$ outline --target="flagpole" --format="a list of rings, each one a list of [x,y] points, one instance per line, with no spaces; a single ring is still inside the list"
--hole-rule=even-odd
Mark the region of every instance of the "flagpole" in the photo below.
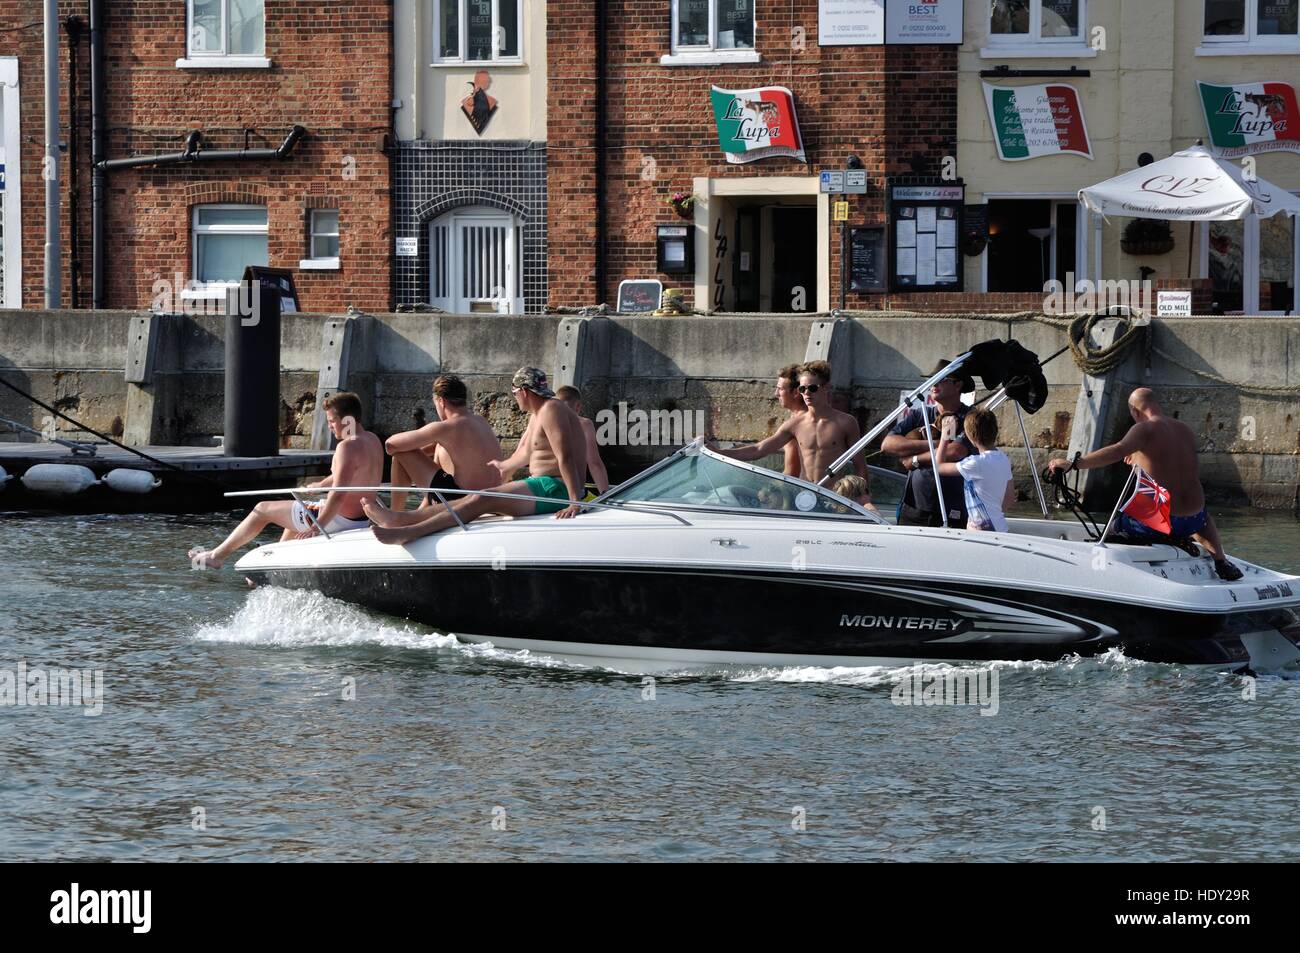
[[[1122,505],[1125,503],[1125,499],[1130,485],[1134,480],[1137,473],[1138,467],[1133,464],[1128,478],[1125,483],[1123,488],[1117,499],[1115,506],[1098,543],[1099,546],[1104,546],[1106,538]]]

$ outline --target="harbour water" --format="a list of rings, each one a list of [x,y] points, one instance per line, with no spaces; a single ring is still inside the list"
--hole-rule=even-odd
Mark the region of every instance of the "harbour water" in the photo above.
[[[72,668],[102,672],[101,707],[0,707],[0,853],[9,860],[500,860],[504,859],[767,860],[1300,860],[1293,810],[1300,793],[1300,681],[1266,675],[1250,686],[1239,677],[1138,662],[1123,657],[997,666],[999,708],[896,705],[895,690],[909,670],[807,668],[644,679],[458,643],[453,637],[306,593],[248,589],[234,572],[192,573],[183,553],[220,537],[231,517],[2,515],[0,519],[0,670]],[[1224,511],[1220,527],[1236,554],[1300,573],[1300,524],[1289,513]]]

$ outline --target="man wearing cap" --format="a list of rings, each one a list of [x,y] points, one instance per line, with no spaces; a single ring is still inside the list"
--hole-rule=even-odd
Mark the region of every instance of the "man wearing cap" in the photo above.
[[[945,522],[942,516],[929,447],[923,432],[924,420],[921,408],[914,408],[905,414],[882,442],[882,451],[900,458],[904,468],[910,472],[899,516],[899,525],[942,526]],[[969,409],[961,400],[961,394],[974,392],[974,380],[959,369],[951,376],[940,380],[931,387],[930,396],[936,407],[928,411],[932,422],[948,415],[956,416],[959,438],[950,441],[942,462],[956,462],[975,452],[964,432],[962,424]],[[944,501],[947,507],[947,526],[965,528],[967,520],[963,479],[959,476],[941,477]],[[941,359],[929,376],[939,373],[952,362]],[[936,428],[933,442],[937,450],[939,438]],[[918,436],[912,436],[914,431],[922,431]]]
[[[505,482],[490,488],[490,492],[517,495],[517,500],[471,494],[450,505],[464,523],[489,513],[519,517],[554,512],[559,519],[569,518],[580,513],[580,507],[560,501],[582,499],[587,466],[585,437],[576,414],[561,401],[555,399],[543,370],[526,366],[515,373],[511,386],[517,405],[531,417],[517,450],[508,460],[488,463]],[[456,518],[444,507],[429,516],[429,509],[398,513],[376,500],[364,500],[365,513],[375,525],[373,532],[381,542],[400,545],[456,525]],[[531,475],[522,481],[509,480],[515,471],[526,465]]]

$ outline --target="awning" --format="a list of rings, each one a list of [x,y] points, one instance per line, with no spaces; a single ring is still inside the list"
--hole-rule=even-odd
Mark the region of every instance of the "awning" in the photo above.
[[[1096,214],[1182,221],[1220,221],[1244,219],[1253,209],[1260,218],[1267,218],[1281,212],[1294,216],[1300,215],[1300,198],[1262,179],[1246,182],[1243,169],[1234,163],[1217,159],[1202,147],[1194,146],[1163,159],[1079,191],[1079,201],[1090,211]]]

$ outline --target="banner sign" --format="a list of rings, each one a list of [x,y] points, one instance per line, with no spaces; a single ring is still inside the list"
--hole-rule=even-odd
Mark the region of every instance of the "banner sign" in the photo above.
[[[1295,88],[1290,84],[1273,82],[1221,85],[1197,82],[1209,133],[1211,150],[1216,156],[1233,158],[1275,151],[1300,152],[1300,111]]]
[[[999,87],[984,83],[984,90],[999,156],[1003,161],[1019,161],[1048,155],[1071,154],[1091,159],[1092,154],[1079,94],[1073,86],[1062,84],[1010,87]]]
[[[886,42],[892,44],[961,44],[963,40],[963,18],[964,0],[889,0],[886,7]]]
[[[819,46],[881,45],[885,44],[885,0],[819,0],[818,40]]]
[[[739,91],[727,90],[712,86],[711,99],[719,141],[728,162],[735,164],[776,156],[788,156],[806,162],[805,154],[796,119],[793,94],[788,88],[773,86]]]

